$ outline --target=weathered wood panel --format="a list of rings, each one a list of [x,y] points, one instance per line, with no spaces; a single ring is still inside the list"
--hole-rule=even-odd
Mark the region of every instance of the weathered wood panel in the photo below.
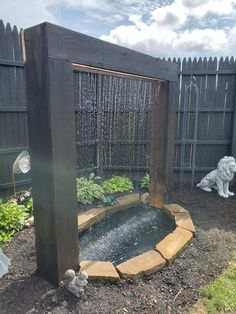
[[[39,272],[52,283],[57,284],[61,281],[66,270],[71,269],[78,270],[79,265],[78,229],[77,217],[78,213],[76,189],[76,146],[75,133],[73,77],[72,66],[70,62],[62,60],[49,59],[47,52],[47,32],[42,24],[25,31],[27,60],[25,68],[26,72],[28,116],[31,163],[32,167],[31,171],[35,224],[35,235],[37,266]]]
[[[158,59],[114,44],[104,41],[76,32],[70,31],[66,29],[49,23],[45,23],[45,27],[49,30],[48,47],[49,55],[61,59],[68,59],[72,62],[107,69],[140,75],[165,80],[176,80],[176,66],[163,60]]]
[[[235,136],[234,126],[235,96],[235,58],[227,59],[220,58],[219,60],[210,58],[187,60],[184,58],[182,61],[178,60],[179,72],[179,98],[177,106],[176,127],[175,173],[175,180],[178,182],[191,182],[192,169],[194,177],[192,181],[196,182],[205,174],[209,171],[215,168],[219,159],[226,155],[235,154],[234,146]],[[187,93],[186,89],[190,84],[193,79],[197,87],[197,92],[191,89],[191,93]],[[196,145],[195,160],[194,159],[194,145]],[[194,141],[194,135],[197,131],[197,137]],[[194,124],[197,118],[197,125]]]

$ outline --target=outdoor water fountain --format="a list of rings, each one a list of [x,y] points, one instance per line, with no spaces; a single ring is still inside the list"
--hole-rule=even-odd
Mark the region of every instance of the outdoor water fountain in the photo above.
[[[133,257],[152,249],[156,244],[158,242],[175,229],[175,222],[173,218],[169,216],[161,209],[157,209],[149,207],[146,205],[138,205],[113,215],[109,215],[100,222],[81,233],[79,237],[80,243],[80,260],[91,260],[110,261],[115,265],[125,261]]]
[[[170,86],[173,91],[177,80],[177,67],[173,64],[121,47],[108,43],[46,23],[25,30],[25,38],[27,59],[25,68],[27,93],[30,154],[32,168],[31,172],[34,207],[37,265],[39,273],[53,283],[58,284],[68,269],[78,270],[79,266],[88,273],[89,278],[102,278],[96,273],[97,269],[104,271],[109,279],[115,274],[116,279],[131,277],[135,279],[152,273],[160,269],[168,262],[172,261],[178,253],[191,239],[195,230],[188,212],[178,205],[164,205],[170,202],[174,159],[174,132],[175,110],[173,103],[173,94],[169,95]],[[89,227],[109,214],[140,203],[140,195],[129,195],[118,200],[116,205],[91,210],[78,216],[76,189],[76,147],[84,143],[76,143],[75,114],[80,112],[74,87],[75,81],[74,73],[78,71],[97,73],[101,73],[105,76],[98,76],[95,89],[102,83],[96,95],[84,103],[87,112],[92,112],[86,123],[91,123],[89,130],[95,138],[91,144],[96,144],[98,152],[95,166],[98,171],[105,170],[105,166],[112,168],[118,150],[121,150],[123,139],[131,141],[130,149],[123,151],[125,157],[137,158],[135,167],[140,168],[140,155],[147,155],[147,149],[132,153],[132,145],[136,145],[135,134],[147,128],[142,125],[143,106],[148,102],[150,117],[150,151],[149,166],[151,179],[149,205],[155,208],[165,208],[174,216],[176,228],[163,239],[152,249],[114,267],[111,262],[79,261],[78,226],[80,231]],[[134,235],[139,230],[148,228],[145,224],[156,217],[153,210],[144,208],[140,211],[147,213],[136,222],[130,221],[134,228]],[[131,102],[136,99],[132,115],[126,113],[126,104]],[[127,119],[126,129],[119,129],[120,118]],[[118,137],[111,136],[110,131],[114,126],[119,128]],[[124,225],[117,228],[119,236],[128,228]],[[112,82],[111,76],[118,76],[113,81],[118,84],[105,84],[104,79]],[[130,165],[127,159],[120,169]],[[104,154],[104,147],[109,149],[110,155]],[[143,98],[139,98],[137,91],[141,91]],[[114,142],[120,145],[112,150]],[[77,119],[76,123],[83,123],[83,119]],[[85,158],[89,159],[91,155],[89,151]],[[101,99],[106,99],[101,107]],[[94,100],[99,100],[96,107]],[[111,125],[112,120],[118,123]],[[96,122],[96,129],[92,127]],[[107,111],[106,117],[102,114]],[[123,82],[119,77],[124,77]],[[128,95],[123,91],[128,90]]]
[[[82,269],[88,273],[89,279],[100,279],[114,281],[120,280],[120,278],[130,278],[135,280],[145,275],[149,275],[163,268],[165,265],[173,260],[190,240],[195,232],[195,229],[188,211],[176,204],[165,205],[161,209],[151,207],[141,202],[145,199],[137,193],[132,193],[117,199],[117,204],[107,207],[93,208],[80,214],[78,218],[79,228],[80,251],[81,265]]]

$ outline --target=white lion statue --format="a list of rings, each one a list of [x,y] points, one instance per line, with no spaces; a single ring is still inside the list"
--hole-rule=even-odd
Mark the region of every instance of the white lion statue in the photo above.
[[[233,179],[234,174],[236,171],[236,165],[235,158],[230,156],[224,156],[218,163],[217,168],[206,175],[197,186],[198,187],[204,190],[205,191],[210,192],[213,190],[210,188],[215,188],[218,192],[219,195],[225,198],[227,198],[234,195],[234,193],[229,191],[229,184]]]

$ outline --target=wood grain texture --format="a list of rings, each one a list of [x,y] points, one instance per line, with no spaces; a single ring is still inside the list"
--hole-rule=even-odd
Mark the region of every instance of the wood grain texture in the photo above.
[[[176,65],[170,63],[120,46],[116,45],[76,32],[48,23],[44,23],[48,31],[48,52],[50,57],[66,60],[70,60],[71,62],[113,70],[128,73],[147,76],[164,80],[176,80]]]
[[[168,125],[169,113],[169,82],[159,82],[156,91],[154,92],[151,116],[150,135],[150,200],[150,205],[155,207],[162,208],[166,200],[167,188],[167,170],[166,172],[168,161],[167,163],[168,146],[168,127],[172,127]]]
[[[48,280],[57,285],[68,268],[78,269],[78,240],[77,217],[76,179],[75,142],[75,131],[73,101],[73,77],[71,63],[61,60],[49,59],[47,52],[47,34],[45,30],[45,25],[40,25],[25,31],[27,59],[25,68],[26,72],[29,136],[32,171],[31,170],[34,206],[37,262],[38,271]]]

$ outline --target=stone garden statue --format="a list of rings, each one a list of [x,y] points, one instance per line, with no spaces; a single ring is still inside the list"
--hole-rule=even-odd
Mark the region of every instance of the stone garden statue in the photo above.
[[[63,280],[64,286],[73,294],[77,297],[79,297],[82,292],[84,291],[84,287],[86,286],[88,281],[87,282],[88,277],[87,273],[84,271],[80,271],[78,275],[79,276],[76,276],[75,271],[71,269],[70,269],[65,272]]]
[[[210,192],[212,191],[212,188],[215,188],[218,192],[219,195],[225,198],[227,198],[234,195],[234,193],[229,191],[229,184],[233,179],[234,174],[236,171],[236,165],[235,158],[230,156],[224,156],[218,163],[217,168],[206,175],[197,186],[205,191]]]

